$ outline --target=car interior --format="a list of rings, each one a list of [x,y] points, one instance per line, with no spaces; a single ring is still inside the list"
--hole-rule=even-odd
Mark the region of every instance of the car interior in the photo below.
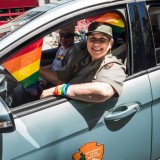
[[[121,20],[121,24],[122,22],[124,26],[122,27],[116,26],[116,27],[111,24],[108,24],[112,26],[113,28],[113,32],[114,44],[112,48],[112,54],[122,61],[122,64],[123,62],[126,66],[127,56],[127,44],[125,39],[126,35],[125,29],[126,29],[124,18],[123,16],[122,18],[122,14],[118,14],[116,10],[116,12],[108,13],[110,14],[116,14]],[[53,35],[56,36],[54,35],[59,36],[57,34],[51,33],[50,34],[44,37],[43,40],[42,52],[40,66],[44,66],[52,63],[57,51],[60,46],[59,42],[58,44],[58,37],[53,37]],[[79,47],[82,49],[86,49],[86,39],[85,32],[87,32],[89,24],[94,21],[96,16],[95,17],[91,17],[77,21],[76,23],[75,32],[77,32],[77,36],[75,36],[75,46]],[[4,87],[2,87],[4,91],[1,92],[2,97],[6,100],[6,102],[10,107],[10,96],[9,96],[13,90],[16,85],[17,87],[17,83],[8,73],[5,75],[9,75],[10,76],[9,81],[9,82],[4,81],[5,78],[4,77],[0,78],[2,79],[0,83],[3,84]],[[85,31],[81,34],[80,30],[82,26],[84,27]],[[11,88],[9,94],[8,92],[8,88]],[[5,83],[7,83],[7,88],[6,87]],[[57,42],[55,42],[55,38],[57,41]],[[7,94],[6,91],[6,89],[7,90]],[[127,70],[126,73],[127,75]]]
[[[112,49],[112,54],[122,61],[126,66],[127,54],[127,46],[125,38],[126,37],[125,26],[121,31],[117,31],[119,32],[113,30],[113,35],[114,43]],[[80,29],[84,24],[79,23],[82,21],[84,23],[85,20],[85,32],[87,32],[89,24],[94,21],[94,17],[88,17],[90,18],[83,19],[76,22],[77,25],[75,27],[75,33],[77,33],[77,36],[75,36],[75,44],[77,47],[79,46],[84,49],[85,49],[86,45],[86,38],[85,34],[81,34]],[[52,45],[50,49],[46,49],[42,50],[41,62],[41,66],[43,66],[52,63],[53,59],[55,58],[55,54],[58,49],[60,46],[60,44],[58,42],[56,45]],[[49,44],[50,42],[56,44],[52,40],[49,42],[45,40],[43,45]],[[49,34],[47,37],[47,38],[52,35],[53,34]],[[82,40],[81,36],[84,36],[85,38],[83,39]],[[122,17],[122,18],[124,22],[124,17]],[[112,25],[110,26],[114,28]],[[49,39],[53,39],[55,38],[51,38]],[[45,36],[44,39],[46,38]],[[112,13],[114,13],[113,11]],[[122,16],[121,14],[120,16]],[[116,13],[117,15],[117,12]]]
[[[85,32],[87,32],[89,24],[94,21],[96,21],[97,16],[99,16],[106,17],[103,15],[108,14],[115,14],[120,17],[124,25],[123,27],[116,26],[116,28],[113,24],[109,23],[112,27],[113,31],[114,44],[112,48],[112,54],[122,61],[126,66],[126,73],[127,77],[129,75],[128,70],[127,56],[128,50],[127,30],[126,27],[125,18],[122,14],[122,13],[116,10],[117,11],[113,11],[107,12],[89,17],[84,18],[76,21],[75,31],[77,34],[77,36],[75,36],[75,46],[79,47],[83,49],[86,49],[86,39]],[[58,42],[58,32],[54,32],[47,35],[43,38],[43,46],[40,66],[44,66],[52,63],[52,62],[55,57],[57,51],[60,46]],[[160,6],[158,6],[152,5],[154,6],[149,6],[148,9],[152,26],[153,33],[155,46],[155,50],[157,61],[157,65],[159,65],[160,63]],[[0,72],[2,72],[2,74],[0,74],[0,82],[1,86],[0,91],[0,95],[6,102],[9,106],[10,102],[9,95],[11,94],[13,90],[18,84],[18,82],[13,78],[9,72],[2,67],[1,69],[0,67]],[[109,22],[104,21],[108,18],[104,19],[103,17],[103,21],[100,22],[104,22],[107,23]],[[81,32],[82,27],[83,28],[83,32]],[[7,81],[5,80],[6,78],[7,76]]]

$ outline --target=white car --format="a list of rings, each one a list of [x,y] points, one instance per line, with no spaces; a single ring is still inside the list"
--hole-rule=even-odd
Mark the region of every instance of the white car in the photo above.
[[[0,27],[0,61],[2,65],[0,75],[0,160],[98,160],[160,160],[160,80],[160,0],[109,0],[72,0],[70,1],[63,1],[36,8],[29,11],[7,24]],[[9,103],[9,97],[14,87],[11,83],[6,80],[6,76],[14,75],[8,70],[7,66],[11,66],[14,70],[18,65],[17,63],[8,63],[4,65],[9,60],[18,53],[23,53],[29,47],[40,42],[43,38],[67,24],[84,20],[91,20],[100,15],[109,14],[107,13],[116,14],[120,18],[121,24],[118,28],[113,24],[115,46],[112,53],[123,61],[127,68],[126,73],[127,77],[124,83],[123,91],[121,97],[114,97],[102,103],[90,103],[64,98],[50,97],[43,99],[33,101],[14,108],[10,108]],[[42,59],[52,61],[51,54],[55,53],[58,46],[51,46],[52,49],[42,50]],[[28,74],[24,70],[24,75]]]

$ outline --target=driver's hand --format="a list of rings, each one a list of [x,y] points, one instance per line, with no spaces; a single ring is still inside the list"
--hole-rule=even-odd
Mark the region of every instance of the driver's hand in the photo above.
[[[55,87],[50,88],[45,90],[44,89],[40,97],[40,99],[45,98],[51,96],[55,95],[54,94]]]
[[[40,80],[39,78],[39,84],[43,87],[45,87],[48,83],[46,80],[41,78]]]

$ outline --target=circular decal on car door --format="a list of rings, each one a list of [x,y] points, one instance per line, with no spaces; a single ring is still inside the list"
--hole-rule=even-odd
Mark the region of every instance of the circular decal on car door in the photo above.
[[[72,157],[73,160],[102,160],[104,152],[104,145],[102,144],[97,144],[97,142],[90,142],[86,144],[85,144],[79,148],[79,152],[74,153]]]

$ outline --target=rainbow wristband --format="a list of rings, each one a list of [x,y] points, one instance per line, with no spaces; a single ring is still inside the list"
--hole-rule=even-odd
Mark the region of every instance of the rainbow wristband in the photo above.
[[[61,94],[61,89],[63,85],[60,85],[56,86],[56,87],[53,94],[57,96],[60,96]]]
[[[64,85],[60,85],[56,86],[55,90],[54,91],[54,95],[58,96],[62,96],[67,97],[67,93],[68,87],[71,85],[69,84],[62,84]]]
[[[66,97],[67,97],[67,91],[70,85],[71,84],[66,84],[64,89],[63,96]]]

